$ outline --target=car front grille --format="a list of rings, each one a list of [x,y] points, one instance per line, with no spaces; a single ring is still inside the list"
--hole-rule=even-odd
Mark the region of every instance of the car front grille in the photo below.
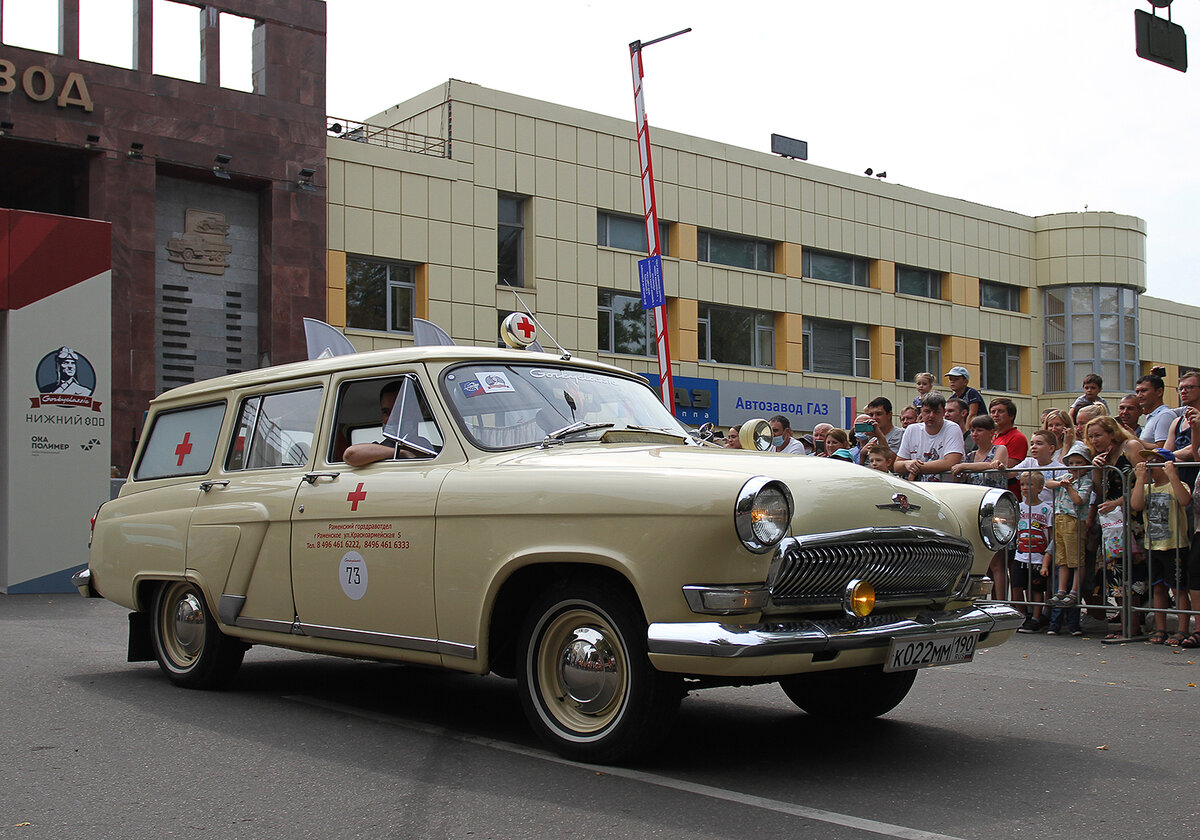
[[[878,529],[786,539],[776,552],[768,582],[773,602],[777,605],[815,605],[840,603],[846,584],[855,579],[866,580],[874,587],[878,601],[899,600],[924,597],[945,597],[951,594],[972,565],[972,550],[964,541],[931,530],[908,528],[904,529]]]

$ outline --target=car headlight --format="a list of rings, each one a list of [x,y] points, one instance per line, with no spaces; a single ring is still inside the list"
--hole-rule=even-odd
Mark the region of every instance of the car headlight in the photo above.
[[[735,506],[735,525],[739,538],[748,549],[756,553],[764,553],[778,543],[788,532],[793,514],[793,502],[790,490],[780,481],[760,476],[751,479],[744,484],[738,495]]]
[[[758,418],[743,423],[739,432],[739,442],[744,450],[763,452],[773,451],[772,430],[768,421]]]
[[[1016,536],[1019,521],[1017,500],[1009,491],[993,487],[986,493],[981,502],[979,510],[979,523],[980,533],[984,543],[989,549],[998,550],[1008,545]]]

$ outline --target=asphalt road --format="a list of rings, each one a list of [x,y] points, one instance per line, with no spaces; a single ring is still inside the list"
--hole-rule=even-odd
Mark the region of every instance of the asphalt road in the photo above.
[[[253,648],[232,690],[218,693],[175,689],[152,663],[125,663],[125,611],[107,602],[61,595],[0,597],[0,838],[505,838],[937,838],[1096,837],[1188,836],[1200,828],[1194,784],[1200,655],[1139,643],[1106,647],[1093,638],[1021,636],[968,664],[923,671],[906,701],[886,717],[854,729],[834,729],[797,711],[776,686],[700,691],[685,699],[674,734],[657,757],[632,768],[601,768],[566,762],[544,751],[525,725],[513,682]]]

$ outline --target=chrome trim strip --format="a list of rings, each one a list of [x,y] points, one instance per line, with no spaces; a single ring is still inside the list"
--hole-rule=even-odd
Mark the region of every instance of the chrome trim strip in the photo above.
[[[231,625],[248,629],[262,630],[287,634],[292,634],[293,624],[289,621],[285,621],[239,616]]]
[[[246,601],[246,596],[223,594],[220,597],[218,605],[218,616],[222,623],[229,625],[235,625]]]
[[[728,658],[799,654],[887,647],[893,639],[909,639],[948,633],[990,633],[1016,629],[1024,621],[1024,614],[1005,604],[982,604],[951,611],[927,612],[908,618],[891,615],[877,615],[859,619],[844,618],[755,625],[741,625],[710,622],[651,624],[648,630],[648,649],[652,653]]]
[[[470,659],[474,659],[476,655],[476,646],[426,638],[311,624],[300,622],[297,627],[302,634],[318,638],[324,638],[357,643],[377,645],[416,651],[447,655]]]

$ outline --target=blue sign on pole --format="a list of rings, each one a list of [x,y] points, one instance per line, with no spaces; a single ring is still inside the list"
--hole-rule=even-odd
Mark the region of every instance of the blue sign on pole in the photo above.
[[[661,257],[657,255],[639,261],[638,266],[643,309],[649,310],[665,304],[665,295],[662,271]]]

